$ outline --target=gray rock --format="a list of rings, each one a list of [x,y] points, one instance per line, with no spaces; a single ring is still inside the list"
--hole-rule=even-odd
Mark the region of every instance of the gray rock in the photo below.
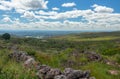
[[[88,79],[97,79],[95,77],[91,77]]]
[[[46,79],[53,79],[55,76],[60,75],[61,75],[62,72],[58,69],[51,69],[46,75]]]
[[[84,52],[87,56],[89,61],[98,61],[102,60],[102,57],[98,54],[96,52],[92,52],[86,51]]]
[[[50,67],[45,65],[41,65],[40,68],[40,69],[37,74],[38,77],[42,79],[45,79],[47,72],[49,72],[51,68]]]
[[[53,78],[55,79],[67,79],[65,75],[58,75]]]
[[[41,66],[40,67],[40,71],[39,69],[40,73],[45,74],[49,71],[50,71],[51,68],[48,66],[43,65]]]
[[[26,56],[28,56],[26,52],[20,51],[14,51],[13,53],[9,55],[9,57],[14,59],[18,62],[23,61],[25,61]]]
[[[30,58],[28,59],[24,62],[24,66],[28,68],[31,68],[35,66],[33,65],[37,62],[33,59],[35,58]]]
[[[20,51],[16,51],[14,52],[13,53],[9,55],[9,57],[14,59],[18,62],[24,62],[24,66],[31,69],[32,68],[36,68],[37,73],[36,76],[38,76],[39,79],[95,79],[94,77],[90,77],[90,71],[75,70],[74,70],[71,68],[65,68],[65,71],[64,69],[63,74],[60,70],[60,69],[55,68],[57,69],[50,68],[49,66],[44,65],[40,65],[38,61],[37,63],[33,57],[28,55],[26,52]],[[93,52],[87,52],[83,53],[86,54],[90,60],[95,60],[93,61],[97,60],[100,60],[101,58],[101,56]]]
[[[38,62],[35,67],[35,68],[38,72],[41,68],[41,64]]]
[[[82,77],[85,78],[89,78],[90,76],[90,71],[88,69],[87,71],[83,71]]]
[[[66,68],[64,71],[64,75],[65,75],[67,79],[74,79],[85,78],[89,78],[90,76],[90,71],[86,71],[78,70],[74,70],[70,68]]]
[[[66,74],[66,76],[73,72],[73,69],[71,68],[65,68],[64,72],[63,72],[65,76]]]
[[[22,61],[26,61],[27,59],[27,54],[26,53],[22,53],[21,57],[20,55]]]
[[[67,79],[77,79],[82,78],[83,74],[84,73],[80,70],[74,70],[74,71],[67,75]]]

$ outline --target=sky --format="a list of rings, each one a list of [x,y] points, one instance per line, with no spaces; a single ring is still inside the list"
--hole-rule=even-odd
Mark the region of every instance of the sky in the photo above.
[[[12,29],[17,30],[21,29],[22,30],[120,30],[120,0],[0,0],[0,29],[5,29],[10,30]]]

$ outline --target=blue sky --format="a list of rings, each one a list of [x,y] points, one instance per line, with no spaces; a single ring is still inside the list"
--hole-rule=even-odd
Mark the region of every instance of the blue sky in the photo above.
[[[61,4],[71,2],[75,2],[76,4],[75,8],[79,9],[83,9],[83,10],[92,8],[89,6],[93,6],[91,5],[96,4],[109,7],[114,8],[115,12],[120,12],[120,7],[119,9],[120,5],[120,0],[49,0],[50,4],[47,5],[51,8],[53,7],[57,7],[55,6],[62,8],[60,9],[66,10],[73,9],[71,8],[67,8],[61,7]]]
[[[16,29],[14,30],[21,29],[29,29],[46,30],[120,30],[120,7],[119,9],[120,4],[120,0],[0,0],[0,29]]]

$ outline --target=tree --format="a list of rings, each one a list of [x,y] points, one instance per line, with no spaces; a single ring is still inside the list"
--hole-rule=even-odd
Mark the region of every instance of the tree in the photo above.
[[[8,33],[4,33],[2,36],[3,39],[8,40],[10,39],[11,35]]]

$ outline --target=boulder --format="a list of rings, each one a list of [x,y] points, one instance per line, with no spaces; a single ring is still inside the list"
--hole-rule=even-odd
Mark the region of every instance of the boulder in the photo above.
[[[65,75],[58,75],[53,78],[55,79],[67,79]]]
[[[35,66],[33,65],[37,62],[33,59],[35,58],[31,58],[27,59],[24,63],[24,66],[27,68],[31,68]]]
[[[26,56],[28,56],[26,52],[20,51],[15,51],[9,55],[9,57],[14,59],[18,62],[23,61],[25,61]]]
[[[83,74],[83,72],[79,70],[74,70],[74,71],[67,75],[67,79],[77,79],[82,78]]]
[[[36,62],[35,64],[35,68],[38,72],[40,70],[41,64],[42,63]]]
[[[61,75],[62,71],[61,73],[60,69],[51,69],[46,75],[46,79],[53,79],[55,76],[60,75]]]
[[[51,68],[50,67],[45,65],[41,65],[40,68],[40,70],[38,70],[37,75],[40,79],[45,79],[46,75],[50,70]]]
[[[84,50],[84,54],[86,54],[89,61],[100,61],[102,58],[100,55],[95,52],[85,51]]]
[[[86,79],[90,77],[90,71],[86,71],[78,70],[74,70],[70,68],[66,68],[64,71],[64,75],[65,75],[67,79],[79,79],[83,78],[81,79],[85,78],[86,78]]]
[[[63,72],[65,76],[66,74],[66,76],[73,72],[73,69],[71,68],[65,68],[64,72]]]
[[[119,73],[119,71],[117,70],[109,70],[108,73],[110,73],[112,75],[118,75]]]
[[[90,70],[86,70],[88,71],[83,71],[83,76],[81,77],[85,78],[89,78],[90,76]]]

